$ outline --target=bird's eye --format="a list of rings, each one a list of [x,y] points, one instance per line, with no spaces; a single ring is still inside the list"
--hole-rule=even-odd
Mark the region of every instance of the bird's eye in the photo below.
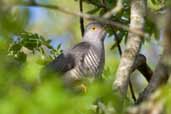
[[[96,30],[96,27],[92,27],[92,30]]]

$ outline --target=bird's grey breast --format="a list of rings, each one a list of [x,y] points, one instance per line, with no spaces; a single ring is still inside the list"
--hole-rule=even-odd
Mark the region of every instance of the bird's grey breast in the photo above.
[[[80,79],[86,76],[95,77],[96,77],[100,76],[103,70],[104,64],[104,48],[102,47],[103,48],[99,48],[92,46],[90,46],[86,53],[79,57],[78,57],[76,61],[78,61],[77,64],[74,69],[73,69],[68,72],[67,71],[67,75],[71,75],[69,76],[72,77],[76,79]]]
[[[104,56],[103,52],[105,51],[101,50],[100,50],[94,47],[91,47],[86,55],[85,54],[84,61],[84,66],[87,71],[87,75],[93,76],[97,76],[101,74],[99,73],[101,73],[103,69],[102,69],[104,65],[104,59],[103,55]]]

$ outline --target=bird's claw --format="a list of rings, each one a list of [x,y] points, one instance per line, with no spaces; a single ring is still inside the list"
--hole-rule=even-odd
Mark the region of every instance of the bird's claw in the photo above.
[[[87,86],[84,84],[80,84],[80,88],[83,93],[87,93]]]

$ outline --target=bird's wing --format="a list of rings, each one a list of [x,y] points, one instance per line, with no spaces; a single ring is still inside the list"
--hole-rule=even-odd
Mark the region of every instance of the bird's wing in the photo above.
[[[73,56],[69,54],[62,54],[64,53],[61,54],[54,60],[53,61],[46,65],[46,69],[50,71],[56,72],[63,73],[71,69],[75,66],[75,62],[73,61],[75,61]]]
[[[79,61],[83,60],[83,59],[85,55],[88,51],[91,46],[89,43],[85,42],[82,42],[76,45],[71,49],[67,52],[58,56],[56,59],[49,63],[46,67],[50,70],[56,71],[57,72],[64,73],[70,70],[75,67],[78,63]]]

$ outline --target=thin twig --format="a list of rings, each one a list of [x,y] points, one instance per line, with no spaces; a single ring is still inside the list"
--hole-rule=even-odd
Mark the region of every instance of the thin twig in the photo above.
[[[84,18],[82,17],[80,17],[80,24],[81,34],[83,37],[84,33]],[[83,13],[83,0],[79,0],[80,12]]]
[[[135,94],[131,80],[129,78],[129,84],[130,90],[132,97],[132,98],[135,104],[136,100]]]
[[[120,40],[119,42],[118,37],[114,30],[115,29],[111,26],[112,29],[115,37],[116,44],[118,48],[119,55],[121,56],[122,54],[122,50],[120,44]]]

